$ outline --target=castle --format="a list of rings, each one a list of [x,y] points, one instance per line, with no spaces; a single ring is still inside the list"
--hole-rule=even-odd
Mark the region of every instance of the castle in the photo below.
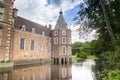
[[[19,16],[17,16],[17,12],[18,10],[14,8],[13,7],[14,0],[0,0],[0,60],[9,60],[13,61],[14,65],[19,65],[26,64],[37,63],[47,61],[62,62],[62,63],[72,61],[71,56],[71,30],[67,28],[67,24],[64,19],[62,10],[59,13],[59,17],[53,30],[51,29],[51,25],[49,25],[49,27],[44,26],[39,24],[23,18]]]

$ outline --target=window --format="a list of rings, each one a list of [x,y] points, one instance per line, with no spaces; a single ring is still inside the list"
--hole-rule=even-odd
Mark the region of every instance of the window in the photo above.
[[[3,19],[4,12],[4,8],[0,5],[0,21],[4,20]]]
[[[34,48],[35,44],[34,40],[31,40],[31,50],[34,51]]]
[[[2,38],[2,29],[0,29],[0,44],[1,46]]]
[[[30,32],[35,33],[35,28],[32,28],[32,31]]]
[[[66,55],[66,46],[62,46],[62,54],[65,55]]]
[[[65,36],[66,34],[66,30],[62,30],[62,35]]]
[[[22,29],[20,30],[25,31],[26,31],[26,26],[24,25],[22,25]]]
[[[45,32],[43,30],[42,35],[43,36],[45,36]]]
[[[62,37],[62,43],[65,44],[66,44],[66,37]]]
[[[66,78],[67,77],[67,73],[66,68],[62,68],[62,78]]]
[[[25,50],[25,40],[26,39],[22,38],[20,40],[20,48],[21,50]]]
[[[54,31],[54,36],[58,36],[58,31]]]
[[[54,40],[54,44],[58,44],[58,37],[55,37]]]

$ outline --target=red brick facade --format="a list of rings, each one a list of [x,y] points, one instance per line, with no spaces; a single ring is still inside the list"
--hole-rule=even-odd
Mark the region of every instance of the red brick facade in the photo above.
[[[0,14],[1,12],[0,19],[0,59],[7,59],[11,58],[11,46],[10,48],[11,44],[12,31],[13,21],[13,9],[12,11],[13,7],[13,1],[15,0],[1,0],[0,3],[0,9],[1,7]]]
[[[15,64],[19,64],[19,63],[23,64],[24,61],[30,63],[30,61],[34,62],[33,60],[40,62],[41,61],[46,60],[50,60],[52,57],[52,60],[56,60],[59,59],[59,61],[65,60],[66,61],[71,61],[71,30],[67,29],[66,24],[62,15],[62,12],[60,12],[60,14],[59,19],[58,18],[57,24],[61,24],[62,25],[56,28],[58,29],[51,30],[50,28],[46,28],[48,27],[36,23],[28,20],[21,17],[17,16],[17,9],[13,9],[13,0],[2,0],[4,1],[0,1],[0,4],[1,8],[4,8],[3,17],[3,18],[0,22],[0,59],[9,59],[13,61],[14,61]],[[57,44],[54,43],[57,36],[58,40]],[[59,32],[58,33],[58,36],[54,35],[55,31]],[[63,35],[63,30],[65,33],[65,35]],[[64,21],[59,22],[61,21],[59,20],[60,19]],[[64,55],[62,54],[65,53]],[[51,27],[50,25],[49,27]],[[22,60],[23,62],[21,62]],[[62,28],[59,28],[60,27]]]

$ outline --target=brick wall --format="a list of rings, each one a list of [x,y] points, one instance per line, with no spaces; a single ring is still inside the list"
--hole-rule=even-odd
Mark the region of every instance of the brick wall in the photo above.
[[[0,5],[4,8],[3,14],[3,18],[0,22],[0,26],[2,30],[2,34],[0,48],[0,59],[9,59],[10,57],[10,50],[11,46],[10,48],[11,44],[11,38],[12,34],[11,33],[11,29],[13,24],[12,11],[13,5],[13,1],[11,0],[2,0],[4,1],[0,1]]]
[[[33,34],[28,32],[24,32],[19,30],[15,30],[14,35],[14,43],[13,54],[13,58],[14,60],[29,59],[50,59],[51,55],[51,53],[48,53],[48,47],[51,46],[51,41],[48,37],[37,35],[39,34]],[[25,50],[20,50],[20,39],[23,38],[25,39]],[[35,42],[35,50],[33,51],[30,50],[31,42],[31,40],[34,40]],[[44,49],[41,49],[41,45],[43,48]]]

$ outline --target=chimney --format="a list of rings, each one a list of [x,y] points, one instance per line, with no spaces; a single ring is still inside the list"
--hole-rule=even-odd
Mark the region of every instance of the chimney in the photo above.
[[[49,28],[51,31],[52,26],[53,25],[49,24]]]
[[[13,18],[16,18],[17,16],[18,9],[14,8],[13,11]]]

